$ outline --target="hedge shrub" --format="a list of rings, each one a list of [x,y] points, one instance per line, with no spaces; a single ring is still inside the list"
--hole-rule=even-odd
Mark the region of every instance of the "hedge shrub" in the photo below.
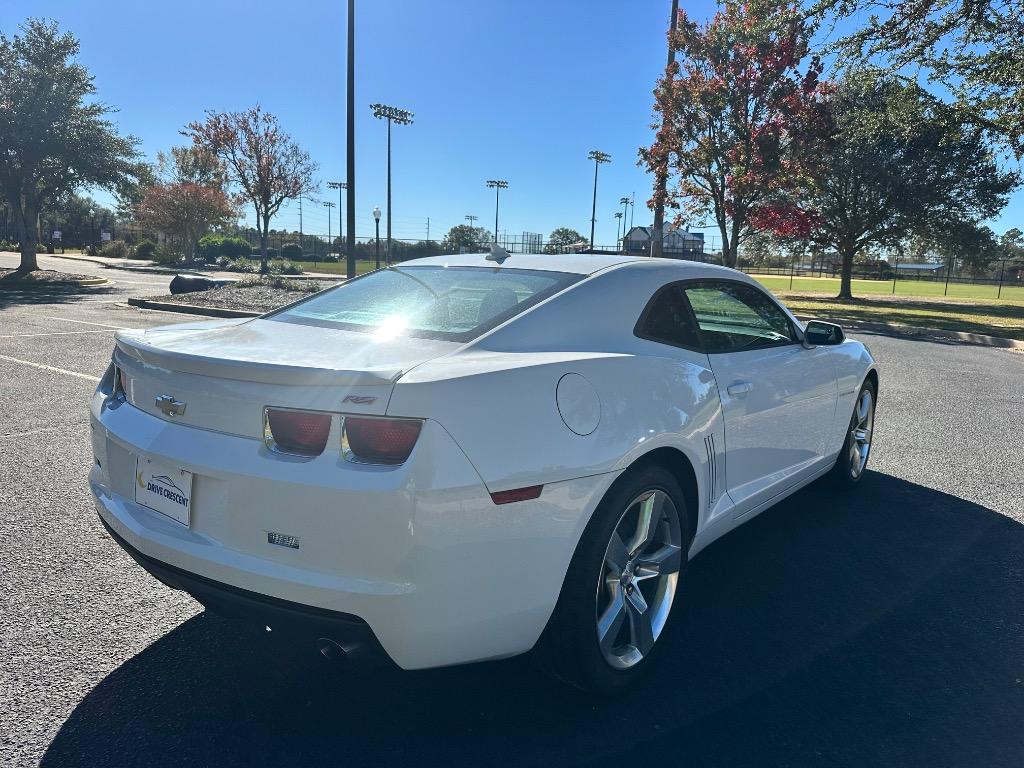
[[[198,255],[206,261],[212,261],[220,256],[226,256],[230,258],[249,257],[252,253],[252,248],[248,241],[240,237],[209,234],[199,240]]]
[[[145,239],[137,243],[130,258],[150,260],[154,259],[158,246],[152,239]]]
[[[281,256],[286,259],[293,260],[302,260],[303,252],[300,244],[291,242],[283,245],[281,249]]]
[[[100,250],[99,255],[106,258],[127,259],[130,254],[130,248],[124,240],[111,240],[103,245]]]

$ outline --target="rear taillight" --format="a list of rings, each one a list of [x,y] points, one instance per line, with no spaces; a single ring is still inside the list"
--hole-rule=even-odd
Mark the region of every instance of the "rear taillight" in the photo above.
[[[322,453],[326,445],[331,426],[332,414],[322,412],[285,409],[266,407],[264,413],[264,440],[268,448],[276,452],[304,456],[317,456]]]
[[[112,395],[115,399],[123,401],[127,399],[127,385],[128,383],[125,371],[119,366],[114,365],[114,369],[113,386]]]
[[[422,420],[350,416],[344,416],[342,445],[344,457],[353,462],[393,465],[402,464],[407,460],[415,445],[422,427]]]

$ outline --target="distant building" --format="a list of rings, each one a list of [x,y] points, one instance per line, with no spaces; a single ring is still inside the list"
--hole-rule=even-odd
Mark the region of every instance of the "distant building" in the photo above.
[[[664,231],[663,235],[662,256],[670,258],[701,260],[704,253],[704,233],[693,232],[683,229],[669,229]],[[633,255],[649,255],[651,242],[653,238],[653,227],[639,226],[634,226],[626,233],[623,246],[625,253]]]

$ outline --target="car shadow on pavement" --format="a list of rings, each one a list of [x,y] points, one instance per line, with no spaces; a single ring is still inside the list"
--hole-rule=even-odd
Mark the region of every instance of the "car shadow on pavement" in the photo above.
[[[38,304],[54,304],[119,295],[117,287],[111,284],[96,286],[84,286],[73,283],[40,283],[39,285],[10,287],[0,285],[0,309],[15,306]]]
[[[107,676],[78,705],[56,735],[42,762],[43,766],[146,765],[556,765],[641,763],[694,765],[1021,766],[1024,732],[1024,526],[982,506],[883,474],[869,472],[855,492],[840,497],[821,482],[804,490],[715,544],[693,560],[685,581],[686,609],[657,671],[636,688],[608,698],[591,698],[540,678],[525,659],[414,673],[356,673],[323,660],[306,649],[290,649],[204,613],[182,624]]]

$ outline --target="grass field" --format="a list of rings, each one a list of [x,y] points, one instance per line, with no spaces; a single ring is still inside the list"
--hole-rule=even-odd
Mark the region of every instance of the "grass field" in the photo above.
[[[834,296],[838,294],[840,280],[836,278],[794,277],[791,289],[789,276],[767,275],[752,275],[773,292],[818,293]],[[944,298],[945,283],[939,281],[897,280],[895,296],[939,297]],[[997,300],[997,286],[950,283],[947,298],[982,299]],[[852,280],[852,291],[855,296],[893,296],[893,281]],[[1003,285],[999,301],[1005,303],[1018,303],[1024,306],[1024,285]]]
[[[336,263],[305,261],[294,261],[306,272],[313,272],[331,274],[336,274],[344,276],[347,274],[347,265],[343,258],[342,260]],[[376,262],[369,260],[357,260],[356,264],[357,270],[357,274],[362,274],[376,269]]]

